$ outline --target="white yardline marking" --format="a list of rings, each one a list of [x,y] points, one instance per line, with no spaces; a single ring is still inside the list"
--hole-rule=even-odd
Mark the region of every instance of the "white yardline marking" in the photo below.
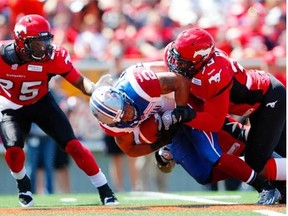
[[[200,196],[206,198],[211,199],[239,199],[242,197],[238,195],[214,195],[216,196],[212,195],[204,195],[202,196],[202,195]]]
[[[192,196],[180,195],[164,193],[156,192],[132,192],[132,194],[137,194],[141,195],[150,196],[154,198],[156,197],[164,199],[171,199],[175,200],[175,199],[179,200],[188,201],[192,201],[200,203],[213,204],[236,204],[238,203],[226,202],[219,201],[208,199],[207,199],[197,196]]]
[[[76,202],[77,200],[77,198],[69,197],[65,197],[67,198],[60,198],[60,201],[63,202]]]
[[[253,212],[256,212],[264,215],[271,216],[285,216],[286,214],[281,213],[272,211],[270,210],[256,210]]]

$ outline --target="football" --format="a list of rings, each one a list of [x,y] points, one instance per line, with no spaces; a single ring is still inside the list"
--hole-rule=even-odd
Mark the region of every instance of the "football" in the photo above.
[[[151,116],[140,124],[139,137],[140,142],[142,143],[146,143],[151,144],[155,142],[157,140],[158,124],[153,114],[152,116]]]

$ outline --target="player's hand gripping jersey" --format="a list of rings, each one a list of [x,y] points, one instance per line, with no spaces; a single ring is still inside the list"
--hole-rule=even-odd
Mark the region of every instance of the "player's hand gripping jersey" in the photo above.
[[[174,94],[172,93],[165,95],[161,95],[161,89],[159,81],[155,73],[147,68],[141,66],[133,65],[125,70],[122,74],[118,80],[114,85],[114,87],[127,95],[135,108],[137,112],[137,117],[135,122],[127,124],[123,123],[122,125],[114,126],[112,127],[106,124],[99,122],[102,129],[108,134],[112,136],[120,136],[124,134],[133,132],[135,139],[138,139],[139,127],[140,124],[149,117],[154,114],[168,110],[172,110],[175,106]],[[138,143],[139,139],[134,142]]]
[[[73,68],[68,51],[62,47],[54,45],[54,49],[50,60],[45,62],[41,61],[41,62],[32,61],[28,64],[24,64],[20,61],[16,63],[9,60],[6,56],[13,58],[8,50],[14,50],[14,44],[10,41],[1,41],[1,52],[0,65],[1,69],[0,78],[0,94],[1,100],[0,104],[1,110],[9,108],[14,109],[23,105],[29,105],[35,103],[45,95],[48,93],[48,82],[52,76],[59,74],[60,75],[70,82],[74,83],[79,76],[79,72]]]

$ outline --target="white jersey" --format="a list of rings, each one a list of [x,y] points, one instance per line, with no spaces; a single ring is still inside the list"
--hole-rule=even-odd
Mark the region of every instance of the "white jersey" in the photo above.
[[[158,78],[154,72],[144,67],[135,65],[126,69],[122,74],[119,79],[114,85],[114,87],[125,92],[129,98],[133,101],[133,105],[137,108],[137,112],[141,115],[141,119],[137,125],[133,127],[126,127],[122,128],[116,127],[111,127],[107,125],[100,123],[101,128],[108,134],[112,136],[119,136],[125,133],[129,133],[133,132],[135,136],[133,136],[137,139],[139,131],[139,125],[145,120],[152,115],[163,112],[167,110],[174,110],[175,106],[174,92],[168,93],[170,94],[161,95],[161,89],[160,84]],[[135,140],[136,144],[139,140]]]

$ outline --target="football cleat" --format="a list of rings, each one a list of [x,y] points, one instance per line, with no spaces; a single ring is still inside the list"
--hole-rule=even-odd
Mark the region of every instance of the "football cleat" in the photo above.
[[[117,199],[113,193],[112,196],[108,197],[105,197],[101,198],[102,204],[105,206],[116,206],[120,204],[120,203]]]
[[[19,180],[17,180],[17,186],[19,191],[18,194],[19,202],[22,207],[32,207],[34,204],[34,202],[31,190],[31,183],[30,179],[26,174],[23,179]]]
[[[273,184],[280,192],[281,194],[281,199],[279,200],[279,204],[286,204],[286,197],[287,199],[286,195],[287,197],[286,192],[286,181],[274,181]]]
[[[175,166],[175,162],[168,146],[164,146],[157,151],[155,153],[156,164],[159,170],[164,173],[170,173],[173,169]]]
[[[19,200],[20,205],[23,207],[30,207],[34,206],[34,202],[32,194],[30,191],[26,191],[28,192],[22,192],[18,194]]]
[[[120,204],[115,195],[112,191],[108,184],[107,183],[99,187],[98,188],[99,192],[101,201],[104,206],[115,206]]]
[[[271,205],[276,203],[277,202],[281,199],[281,195],[278,189],[276,188],[271,188],[273,189],[265,190],[265,189],[260,192],[260,199],[257,203],[257,204],[266,205]]]

